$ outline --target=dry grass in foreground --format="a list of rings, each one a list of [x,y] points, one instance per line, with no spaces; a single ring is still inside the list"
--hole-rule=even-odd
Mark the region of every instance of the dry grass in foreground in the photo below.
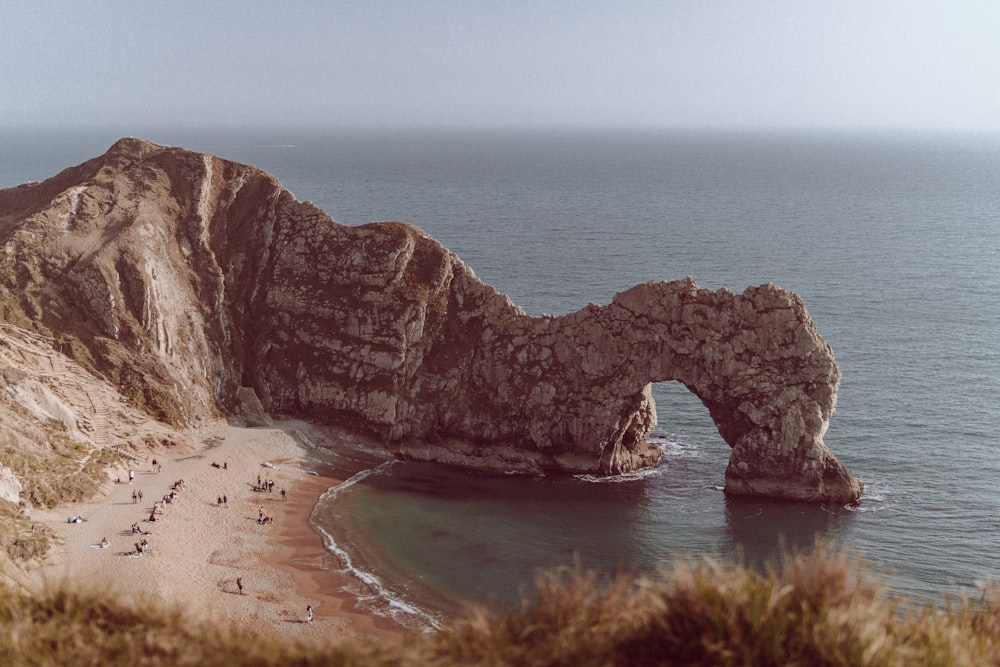
[[[1000,665],[1000,604],[991,592],[973,600],[959,597],[937,607],[919,606],[891,597],[868,581],[861,564],[842,553],[831,555],[818,548],[813,555],[789,557],[764,575],[736,565],[707,560],[679,563],[657,580],[620,578],[608,583],[579,569],[554,573],[540,578],[534,597],[515,612],[495,613],[479,610],[456,628],[402,642],[377,644],[366,641],[332,644],[306,644],[241,636],[222,628],[193,624],[178,612],[166,613],[150,605],[126,606],[103,597],[57,589],[37,600],[8,593],[0,595],[0,664],[7,665],[434,665],[882,665]]]

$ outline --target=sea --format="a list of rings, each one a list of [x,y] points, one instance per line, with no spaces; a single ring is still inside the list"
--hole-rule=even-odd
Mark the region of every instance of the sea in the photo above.
[[[641,282],[692,277],[703,287],[735,290],[771,281],[800,295],[823,337],[831,344],[843,378],[825,443],[866,487],[863,499],[853,507],[727,497],[722,491],[729,450],[700,401],[676,382],[653,385],[659,424],[652,437],[665,453],[658,469],[619,477],[486,475],[429,463],[394,461],[350,441],[312,450],[313,466],[347,480],[322,496],[311,519],[342,567],[357,575],[359,599],[406,622],[436,627],[468,602],[496,608],[518,606],[541,571],[578,566],[608,574],[655,574],[679,558],[722,558],[762,568],[786,553],[823,543],[862,557],[889,592],[931,605],[1000,580],[1000,246],[1000,136],[878,131],[563,130],[463,129],[108,129],[64,130],[0,128],[0,188],[41,179],[104,152],[118,137],[129,134],[253,164],[274,175],[301,200],[311,200],[344,225],[396,219],[416,224],[460,256],[479,275],[533,315],[570,313]]]

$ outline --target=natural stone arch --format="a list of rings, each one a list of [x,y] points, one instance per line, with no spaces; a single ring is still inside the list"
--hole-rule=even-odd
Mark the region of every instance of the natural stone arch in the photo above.
[[[840,374],[828,344],[820,337],[799,297],[772,284],[749,288],[742,294],[702,289],[689,280],[643,284],[619,294],[604,308],[593,304],[577,312],[558,318],[493,313],[491,325],[470,344],[477,350],[465,391],[456,393],[448,404],[465,414],[484,411],[494,416],[486,422],[521,425],[504,430],[485,426],[455,432],[459,438],[502,445],[495,450],[503,457],[519,436],[535,446],[521,450],[544,468],[614,474],[653,464],[660,453],[646,441],[656,421],[651,382],[680,381],[702,401],[732,452],[726,474],[726,493],[813,500],[857,501],[862,489],[826,447],[822,439],[834,410]],[[479,331],[471,315],[463,320],[468,330]],[[456,400],[456,395],[473,396],[472,400]],[[492,455],[489,448],[481,449],[485,459]]]
[[[691,280],[641,285],[617,295],[608,310],[622,309],[629,314],[625,319],[612,313],[612,318],[644,323],[619,332],[629,342],[631,354],[649,362],[648,375],[638,371],[634,376],[656,382],[671,380],[681,382],[704,403],[724,440],[733,448],[726,474],[726,493],[851,502],[860,498],[861,486],[829,451],[822,440],[834,411],[840,374],[829,345],[820,337],[799,296],[771,284],[751,287],[738,296],[727,290],[712,291],[700,288]]]

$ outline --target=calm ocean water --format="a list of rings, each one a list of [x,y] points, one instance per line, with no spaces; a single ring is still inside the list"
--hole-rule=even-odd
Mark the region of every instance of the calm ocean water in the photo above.
[[[1000,471],[996,443],[1000,390],[1000,137],[851,134],[580,132],[203,132],[154,130],[140,136],[254,164],[272,173],[300,199],[313,201],[346,225],[386,219],[413,222],[459,254],[482,277],[531,313],[566,314],[642,281],[694,277],[701,286],[738,290],[770,280],[801,295],[844,372],[836,412],[825,441],[867,488],[857,508],[727,499],[721,491],[728,452],[701,403],[677,384],[655,386],[664,463],[657,471],[625,480],[535,479],[471,474],[431,464],[396,463],[369,470],[379,462],[341,452],[327,462],[342,471],[366,471],[322,500],[313,518],[368,585],[404,611],[407,604],[447,610],[455,598],[511,604],[539,569],[578,561],[608,571],[650,571],[680,555],[738,555],[755,564],[772,559],[784,545],[808,547],[818,536],[862,554],[883,571],[892,590],[930,601],[983,580],[1000,580]],[[113,132],[0,132],[0,187],[43,178],[104,151],[118,136]]]

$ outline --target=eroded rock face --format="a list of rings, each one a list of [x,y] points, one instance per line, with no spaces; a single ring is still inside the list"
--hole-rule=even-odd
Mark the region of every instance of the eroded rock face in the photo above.
[[[138,405],[167,423],[186,424],[219,414],[245,414],[249,386],[268,412],[296,415],[377,436],[399,455],[487,468],[613,474],[656,464],[661,453],[646,440],[656,421],[650,382],[678,380],[701,398],[733,451],[726,477],[726,492],[814,500],[855,501],[862,491],[821,440],[834,409],[839,373],[830,349],[817,332],[798,296],[768,284],[738,294],[700,289],[692,280],[643,284],[617,295],[607,307],[593,305],[563,317],[529,317],[421,230],[398,222],[345,227],[311,204],[299,202],[267,173],[217,158],[127,138],[107,153],[44,182],[0,191],[1,275],[9,293],[20,295],[24,312],[55,332],[83,343],[95,370],[109,377]]]

